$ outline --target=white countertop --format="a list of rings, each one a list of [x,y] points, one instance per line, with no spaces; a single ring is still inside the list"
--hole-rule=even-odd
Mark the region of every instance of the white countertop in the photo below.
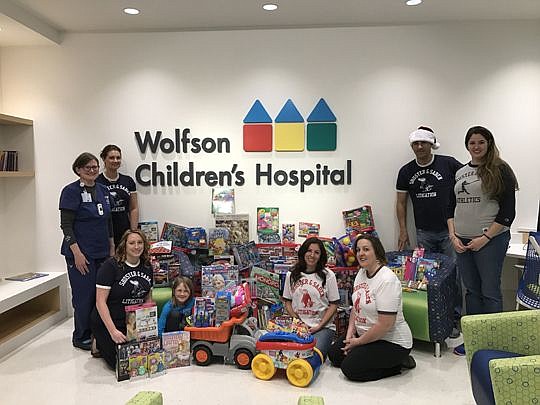
[[[42,277],[27,281],[18,281],[6,280],[4,279],[0,281],[0,314],[20,304],[46,292],[58,286],[67,284],[67,272],[47,272],[47,276]]]

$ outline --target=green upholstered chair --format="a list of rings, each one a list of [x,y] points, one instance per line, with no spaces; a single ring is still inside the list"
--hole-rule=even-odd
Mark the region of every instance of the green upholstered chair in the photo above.
[[[161,392],[153,391],[141,391],[128,401],[125,405],[163,405],[163,398]]]
[[[453,259],[441,254],[427,253],[424,258],[439,260],[440,267],[428,285],[427,291],[412,290],[411,292],[403,291],[402,297],[404,317],[409,325],[414,339],[434,343],[434,353],[436,357],[440,357],[440,345],[450,334],[454,325],[454,308],[456,293],[456,267]],[[394,251],[385,253],[389,262],[395,262],[398,256],[411,256],[413,251]]]
[[[475,396],[477,389],[471,368],[472,359],[475,353],[481,350],[500,351],[523,355],[522,357],[497,358],[489,361],[489,371],[495,403],[503,405],[540,404],[540,309],[489,314],[464,316],[461,322],[467,359]]]
[[[170,287],[161,287],[159,288],[153,288],[152,291],[152,300],[157,304],[158,310],[158,317],[161,312],[161,310],[163,306],[167,301],[171,299],[172,295],[172,291]]]

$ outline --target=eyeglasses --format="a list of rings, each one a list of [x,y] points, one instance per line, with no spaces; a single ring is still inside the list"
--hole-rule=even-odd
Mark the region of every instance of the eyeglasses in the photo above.
[[[92,171],[96,171],[99,170],[99,166],[95,165],[91,166],[85,166],[81,169],[83,169],[88,172]]]

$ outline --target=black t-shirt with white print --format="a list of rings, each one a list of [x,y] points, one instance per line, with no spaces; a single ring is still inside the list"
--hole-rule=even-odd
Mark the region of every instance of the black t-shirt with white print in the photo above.
[[[112,319],[120,321],[125,320],[125,306],[130,305],[142,304],[145,300],[146,296],[150,293],[153,282],[152,271],[151,267],[140,263],[136,266],[130,266],[129,264],[119,262],[114,258],[109,258],[99,269],[97,274],[96,287],[99,288],[109,289],[109,295],[107,300],[107,304]]]

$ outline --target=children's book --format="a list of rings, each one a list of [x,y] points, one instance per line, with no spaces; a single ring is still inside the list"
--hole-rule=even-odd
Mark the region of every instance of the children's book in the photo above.
[[[249,239],[249,214],[215,214],[215,228],[227,228],[229,231],[229,240],[231,245],[238,245],[248,243]]]
[[[232,292],[238,284],[239,274],[239,268],[235,265],[211,265],[201,267],[201,292],[203,297],[215,297],[218,291],[227,291]]]
[[[155,303],[147,303],[140,305],[131,305],[125,307],[126,315],[127,337],[128,341],[140,341],[153,338],[158,336],[157,329],[157,307]]]
[[[185,236],[186,227],[179,225],[167,222],[166,221],[163,225],[161,236],[161,240],[172,241],[172,246],[177,247],[181,247],[185,246],[186,242],[186,234]]]
[[[155,352],[148,355],[148,374],[150,378],[156,377],[166,373],[164,350],[160,350]]]
[[[257,228],[258,242],[271,244],[276,243],[280,243],[279,222],[279,208],[259,207],[257,210]]]
[[[304,238],[314,236],[318,236],[319,234],[320,228],[320,224],[314,223],[303,222],[299,222],[299,227],[298,236]]]
[[[134,354],[129,357],[129,368],[130,380],[132,381],[148,377],[148,358],[146,354]]]
[[[173,332],[164,332],[162,335],[162,345],[164,352],[164,360],[166,368],[169,369],[179,367],[190,366],[190,332],[184,331],[175,331]]]
[[[280,275],[271,272],[263,269],[259,267],[253,266],[251,273],[251,277],[255,280],[256,296],[258,298],[275,303],[280,301]]]
[[[208,244],[209,254],[215,256],[224,255],[229,253],[229,230],[226,228],[210,228],[208,234]]]
[[[157,242],[159,239],[159,235],[158,222],[156,221],[147,221],[143,222],[139,222],[139,228],[145,235],[149,243]]]
[[[244,269],[256,264],[260,263],[261,259],[256,245],[254,241],[233,247],[233,253],[235,261],[238,266],[240,270]]]
[[[150,354],[157,352],[161,350],[161,341],[159,337],[154,337],[156,338],[145,339],[147,340],[141,340],[139,343],[140,351],[141,353]]]
[[[133,355],[141,353],[140,352],[139,342],[128,342],[117,345],[117,356],[116,373],[117,381],[122,381],[130,379],[129,358]]]
[[[46,273],[26,272],[28,273],[24,273],[17,275],[4,278],[7,280],[16,281],[27,281],[42,277],[48,276],[48,273],[47,273]]]
[[[295,243],[295,224],[282,224],[282,243],[286,244],[289,243]]]
[[[212,214],[235,214],[235,194],[233,188],[213,188],[212,191]]]
[[[375,229],[375,227],[371,207],[368,205],[364,205],[364,206],[354,209],[342,211],[342,213],[345,223],[346,228],[357,232],[362,232],[371,231]]]

